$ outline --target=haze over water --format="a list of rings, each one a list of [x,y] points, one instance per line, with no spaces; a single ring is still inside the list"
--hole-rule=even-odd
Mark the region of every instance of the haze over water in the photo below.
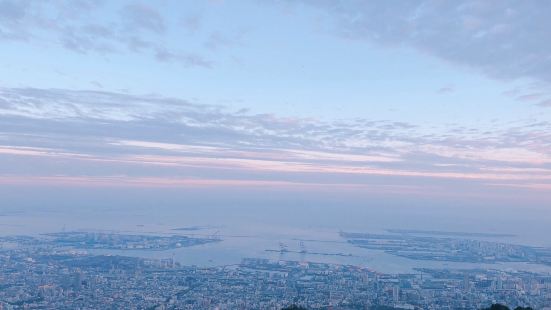
[[[210,237],[218,233],[223,241],[211,244],[165,251],[123,250],[92,250],[91,253],[126,255],[156,258],[174,258],[181,263],[203,266],[214,266],[236,264],[246,257],[261,257],[275,259],[303,260],[357,265],[388,273],[413,272],[413,268],[426,267],[440,267],[510,269],[551,272],[549,267],[519,263],[481,264],[410,260],[382,252],[354,247],[338,235],[340,231],[375,233],[387,233],[387,229],[397,228],[401,229],[508,234],[513,235],[500,237],[462,237],[500,242],[551,247],[547,233],[551,233],[547,224],[550,220],[541,216],[542,210],[510,208],[499,206],[458,206],[456,202],[442,201],[447,208],[432,206],[422,199],[399,202],[382,198],[362,201],[357,204],[346,203],[350,197],[318,195],[307,195],[303,193],[282,193],[275,190],[258,191],[258,196],[249,196],[245,199],[236,192],[227,192],[224,196],[208,197],[208,190],[200,190],[189,193],[178,190],[171,191],[161,190],[167,200],[159,202],[150,198],[155,195],[149,191],[96,189],[92,196],[90,189],[75,189],[69,192],[51,187],[42,197],[50,201],[50,208],[9,208],[0,218],[0,225],[3,235],[23,235],[65,231],[88,231],[141,234],[182,234],[190,236]],[[300,251],[300,239],[309,251],[320,253],[339,253],[353,256],[329,256],[293,253],[279,254],[281,242],[293,251]],[[21,199],[6,192],[3,196],[9,201],[10,197]],[[191,230],[177,230],[184,227]]]

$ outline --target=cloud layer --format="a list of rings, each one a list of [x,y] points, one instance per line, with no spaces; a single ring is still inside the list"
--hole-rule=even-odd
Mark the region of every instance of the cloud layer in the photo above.
[[[146,3],[134,2],[111,2],[82,0],[70,1],[39,1],[25,0],[21,1],[7,0],[0,0],[0,40],[21,41],[33,41],[40,44],[52,44],[81,54],[96,53],[105,55],[114,54],[137,53],[148,54],[159,61],[164,62],[177,62],[189,67],[211,68],[212,62],[196,52],[189,50],[181,50],[172,42],[167,42],[167,18],[156,7]],[[185,25],[179,25],[182,31]]]
[[[336,24],[335,32],[340,36],[351,39],[374,42],[387,46],[400,46],[411,47],[455,64],[463,65],[481,72],[493,78],[509,80],[528,79],[543,83],[539,89],[546,89],[544,98],[535,98],[540,105],[549,106],[551,75],[551,34],[548,30],[551,26],[551,21],[548,17],[551,12],[551,3],[544,1],[433,1],[429,0],[399,1],[312,1],[306,0],[302,2],[324,10],[333,18]]]
[[[220,106],[196,104],[186,100],[149,95],[141,96],[107,92],[22,88],[2,88],[0,92],[0,134],[1,182],[5,184],[26,182],[40,184],[156,186],[209,186],[276,187],[342,190],[369,190],[404,193],[414,192],[421,194],[430,189],[442,195],[466,195],[475,191],[482,195],[485,190],[498,188],[537,191],[546,195],[551,184],[551,122],[532,123],[528,121],[515,124],[488,124],[488,128],[449,127],[436,129],[413,124],[359,118],[329,122],[312,119],[288,118],[229,110]]]

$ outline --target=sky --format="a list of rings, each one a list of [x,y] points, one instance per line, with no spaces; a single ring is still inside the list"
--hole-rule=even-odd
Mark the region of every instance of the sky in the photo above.
[[[550,1],[226,1],[96,1],[80,0],[66,1],[0,0],[0,191],[15,204],[48,204],[42,197],[29,196],[29,188],[43,193],[54,187],[58,191],[155,190],[155,198],[163,199],[163,190],[223,196],[233,192],[242,195],[306,193],[314,197],[339,197],[339,204],[354,204],[372,198],[403,202],[413,198],[435,205],[444,200],[466,205],[485,204],[547,207],[551,201],[551,36]]]

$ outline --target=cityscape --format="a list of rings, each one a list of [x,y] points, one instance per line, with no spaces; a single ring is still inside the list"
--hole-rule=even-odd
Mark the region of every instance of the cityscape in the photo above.
[[[550,309],[551,299],[551,274],[514,270],[484,269],[445,269],[415,268],[414,272],[394,274],[383,273],[365,266],[263,258],[243,258],[240,264],[209,267],[184,265],[172,258],[158,259],[89,253],[85,249],[140,249],[144,251],[159,251],[177,247],[189,247],[214,242],[225,242],[219,237],[191,238],[184,236],[164,236],[85,232],[46,233],[38,237],[12,236],[0,238],[0,284],[0,306],[4,309],[89,309],[93,308],[134,309],[282,309],[287,306],[296,305],[309,309],[372,309],[385,306],[389,309],[481,309],[495,303],[539,309]],[[442,256],[437,259],[470,260],[477,255],[493,253],[495,257],[501,257],[501,252],[516,255],[517,246],[486,242],[470,248],[462,247],[462,251],[474,255],[449,258]],[[357,240],[384,236],[378,235],[339,232],[342,237]],[[538,257],[526,256],[523,261],[530,262]],[[385,240],[394,240],[395,236],[386,236]],[[453,244],[465,245],[460,239]],[[435,242],[435,249],[440,249],[439,243]],[[282,255],[289,250],[281,248]],[[411,259],[427,259],[415,256]]]
[[[406,232],[391,230],[389,232],[398,232],[398,234],[369,234],[340,232],[342,237],[347,238],[348,242],[362,248],[383,250],[394,255],[419,260],[452,261],[480,263],[512,262],[516,261],[520,262],[539,263],[551,266],[551,249],[510,244],[472,239],[428,236],[419,236],[419,234],[440,235],[442,232],[426,232],[422,231],[412,232]],[[478,236],[470,234],[466,236]]]

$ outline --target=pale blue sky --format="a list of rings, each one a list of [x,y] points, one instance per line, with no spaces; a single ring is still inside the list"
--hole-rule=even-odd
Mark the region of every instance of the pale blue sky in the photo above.
[[[549,6],[546,2],[426,1],[87,1],[24,1],[0,0],[0,122],[0,155],[14,163],[0,168],[0,175],[9,183],[28,180],[55,182],[52,178],[71,177],[60,183],[83,182],[92,174],[109,184],[124,177],[125,182],[159,186],[167,182],[188,186],[189,179],[217,186],[228,186],[217,178],[228,179],[242,187],[254,187],[263,182],[299,183],[310,188],[333,181],[348,189],[367,185],[401,191],[424,192],[432,185],[455,195],[496,189],[535,190],[547,200],[546,191],[551,188],[551,39],[549,35]],[[52,156],[75,162],[71,169],[50,163]],[[440,179],[450,179],[459,184],[442,185]],[[164,171],[166,165],[177,165],[178,169]]]
[[[61,36],[56,33],[37,31],[37,36],[26,41],[4,41],[0,51],[1,81],[5,86],[20,87],[91,89],[114,91],[124,90],[134,94],[156,94],[193,100],[199,103],[224,105],[236,109],[247,108],[260,113],[274,113],[292,116],[334,118],[366,117],[376,119],[394,119],[404,121],[437,123],[487,121],[496,118],[506,121],[538,115],[541,111],[530,104],[520,103],[503,93],[519,85],[523,86],[522,81],[497,80],[486,77],[474,68],[470,68],[435,57],[409,46],[382,46],[372,42],[336,36],[334,23],[320,10],[305,6],[260,3],[256,1],[224,2],[209,2],[187,1],[161,3],[147,3],[162,17],[164,30],[153,38],[166,48],[194,54],[212,63],[209,68],[155,60],[154,51],[132,52],[123,46],[113,53],[85,49],[78,52],[60,46]],[[111,2],[70,23],[75,27],[92,24],[107,25],[118,22],[122,3]],[[122,29],[149,38],[152,31]]]

